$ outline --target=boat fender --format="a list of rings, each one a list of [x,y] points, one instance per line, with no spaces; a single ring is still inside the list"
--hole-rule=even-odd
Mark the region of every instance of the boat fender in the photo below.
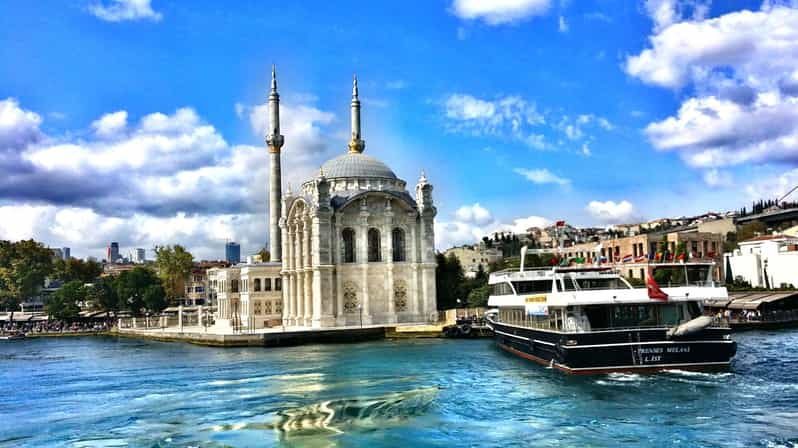
[[[688,335],[702,330],[709,326],[713,322],[714,318],[710,316],[700,316],[685,323],[679,325],[668,330],[667,335],[668,338]]]

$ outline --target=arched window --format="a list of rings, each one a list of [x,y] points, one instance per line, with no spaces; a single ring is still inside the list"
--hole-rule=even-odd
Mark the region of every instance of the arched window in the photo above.
[[[394,262],[402,262],[406,261],[405,250],[405,233],[403,229],[399,228],[394,228],[392,232],[392,237],[393,259]]]
[[[343,263],[353,263],[356,261],[355,254],[355,234],[354,230],[350,228],[347,228],[342,231],[343,248],[342,246],[343,258]]]
[[[379,231],[375,228],[368,229],[368,262],[377,262],[381,261],[380,240],[380,235]]]
[[[259,278],[255,278],[257,279],[254,279],[254,292],[260,292],[261,288],[261,282]]]

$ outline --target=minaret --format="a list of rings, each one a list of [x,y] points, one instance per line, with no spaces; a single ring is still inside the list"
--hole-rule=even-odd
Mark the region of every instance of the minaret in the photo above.
[[[349,146],[349,153],[362,153],[365,147],[365,142],[361,138],[360,113],[360,102],[358,96],[358,90],[357,79],[356,74],[354,75],[351,108],[351,129],[352,137]]]
[[[269,250],[271,257],[271,261],[281,261],[282,255],[282,237],[279,222],[281,215],[282,202],[281,181],[281,161],[280,157],[281,149],[284,143],[284,137],[280,133],[279,110],[279,96],[277,92],[277,84],[274,64],[272,68],[271,91],[269,97],[269,126],[270,131],[266,138],[266,143],[269,149],[270,165],[269,192]]]

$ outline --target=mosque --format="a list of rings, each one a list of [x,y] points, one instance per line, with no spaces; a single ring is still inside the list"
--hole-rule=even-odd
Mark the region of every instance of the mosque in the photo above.
[[[228,268],[209,271],[210,288],[217,294],[216,327],[235,330],[264,328],[274,326],[324,328],[375,324],[424,323],[436,318],[434,223],[436,212],[432,196],[433,187],[422,172],[412,196],[407,190],[405,182],[381,161],[364,153],[366,142],[362,139],[357,77],[353,82],[351,109],[351,140],[345,153],[323,163],[317,176],[305,181],[297,191],[282,193],[281,151],[286,139],[280,134],[280,115],[276,76],[273,69],[269,102],[269,134],[266,138],[270,161],[269,224],[271,262],[264,263],[245,263]]]

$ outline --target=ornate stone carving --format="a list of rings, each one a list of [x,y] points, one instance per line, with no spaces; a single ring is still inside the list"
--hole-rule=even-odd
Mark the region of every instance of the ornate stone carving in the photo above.
[[[407,310],[407,288],[405,282],[402,280],[394,280],[394,308],[396,312],[403,312]]]
[[[358,287],[354,282],[350,281],[346,281],[343,285],[344,308],[344,312],[350,314],[358,312],[358,306],[359,304],[357,295]]]

